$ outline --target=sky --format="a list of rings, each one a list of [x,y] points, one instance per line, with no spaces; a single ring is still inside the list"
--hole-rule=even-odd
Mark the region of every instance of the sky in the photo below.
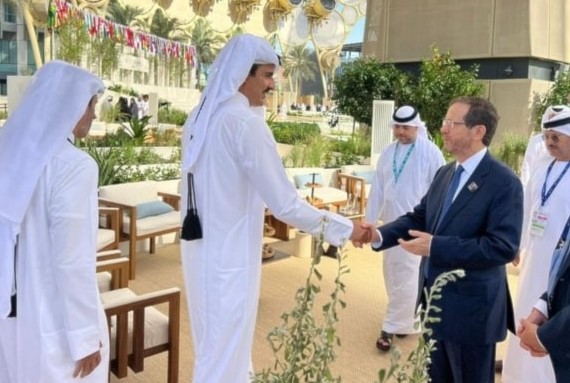
[[[352,43],[363,42],[364,31],[365,23],[365,18],[363,17],[359,19],[359,20],[355,25],[348,37],[345,43],[347,44]]]

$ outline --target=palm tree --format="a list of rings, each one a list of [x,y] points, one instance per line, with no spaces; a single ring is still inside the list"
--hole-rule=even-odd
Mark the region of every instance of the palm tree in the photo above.
[[[150,26],[150,33],[159,37],[167,39],[176,40],[182,40],[179,34],[180,30],[181,22],[176,18],[165,15],[163,11],[159,9],[155,13],[153,17],[152,22]]]
[[[191,43],[196,49],[198,60],[198,65],[196,69],[196,76],[198,85],[200,85],[200,77],[205,68],[212,64],[222,44],[226,42],[226,39],[221,35],[216,34],[212,28],[209,22],[202,18],[198,18],[191,31]]]
[[[310,80],[314,80],[317,69],[317,64],[311,57],[311,52],[303,45],[295,45],[283,56],[283,63],[284,75],[288,77],[291,84],[295,85],[294,91],[296,91],[298,97],[302,95],[302,79]]]
[[[112,20],[119,24],[128,26],[139,16],[143,13],[143,9],[139,7],[127,5],[125,6],[121,5],[118,0],[111,0],[107,8],[107,17]]]

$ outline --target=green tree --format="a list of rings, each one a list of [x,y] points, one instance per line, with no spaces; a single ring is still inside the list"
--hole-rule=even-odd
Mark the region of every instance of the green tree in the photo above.
[[[164,14],[163,10],[157,10],[154,15],[150,27],[150,33],[159,37],[167,39],[176,40],[180,40],[183,38],[179,35],[181,23],[178,19],[174,17],[170,17]]]
[[[114,39],[101,37],[102,36],[97,36],[92,39],[90,47],[91,47],[91,61],[98,63],[99,76],[110,78],[114,70],[118,68],[119,58],[118,50]]]
[[[335,90],[333,97],[342,113],[352,116],[357,122],[366,124],[370,126],[372,122],[372,108],[373,100],[395,100],[398,105],[400,98],[408,98],[402,95],[409,93],[409,79],[407,75],[397,70],[393,64],[387,63],[382,63],[378,60],[374,58],[361,58],[343,66],[341,73],[337,75],[334,81]]]
[[[534,129],[537,130],[541,128],[541,119],[547,107],[553,105],[567,105],[570,94],[570,72],[564,72],[559,74],[549,91],[541,95],[536,95],[537,100],[534,107]]]
[[[288,77],[291,85],[294,84],[294,86],[291,86],[291,90],[296,92],[297,96],[302,96],[302,80],[314,80],[317,69],[317,64],[311,57],[311,52],[307,49],[305,45],[295,45],[284,55],[283,62],[284,76]]]
[[[406,96],[402,103],[409,103],[415,106],[420,111],[422,119],[426,124],[432,136],[438,134],[442,119],[445,115],[450,101],[459,96],[482,96],[484,88],[484,84],[476,81],[479,69],[475,65],[465,71],[453,59],[450,52],[441,53],[436,46],[432,46],[432,57],[423,61],[421,65],[420,75],[411,93]]]
[[[200,86],[200,77],[205,68],[212,64],[222,44],[226,42],[225,38],[222,36],[217,34],[212,28],[210,23],[203,18],[199,18],[192,27],[191,34],[191,43],[196,49],[198,60],[198,65],[196,69],[196,76],[198,85]]]
[[[143,13],[143,9],[139,7],[127,5],[123,6],[118,0],[111,0],[108,5],[106,13],[108,18],[116,22],[116,23],[128,26],[134,21]]]
[[[83,54],[90,41],[89,36],[85,27],[83,19],[72,17],[63,22],[58,31],[59,33],[59,45],[57,53],[57,58],[64,61],[77,65],[80,65]]]

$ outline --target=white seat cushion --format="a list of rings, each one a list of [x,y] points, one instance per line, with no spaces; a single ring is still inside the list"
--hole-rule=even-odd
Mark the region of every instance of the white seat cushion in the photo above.
[[[179,227],[181,223],[181,218],[180,211],[173,211],[165,214],[143,218],[137,220],[137,235],[140,236],[167,229]],[[129,233],[130,217],[125,215],[123,218],[123,230],[125,233]]]
[[[109,272],[104,271],[106,272],[100,272],[96,274],[98,287],[99,287],[99,292],[102,293],[111,290],[112,276],[113,275]]]
[[[103,229],[99,228],[97,232],[97,249],[98,251],[115,241],[115,231],[110,229]]]
[[[145,349],[168,343],[168,325],[169,321],[167,316],[156,309],[152,307],[145,308],[144,345]],[[108,303],[118,304],[137,296],[134,292],[127,288],[109,291],[100,294],[101,300],[104,305]],[[111,360],[115,359],[116,329],[116,317],[112,317],[110,325],[111,331],[111,337],[110,342]],[[133,313],[129,312],[128,327],[128,348],[130,354],[132,351]]]
[[[140,182],[136,182],[102,186],[99,189],[99,197],[113,201],[129,205],[134,205],[159,199],[158,194],[158,185],[156,181],[144,181]]]

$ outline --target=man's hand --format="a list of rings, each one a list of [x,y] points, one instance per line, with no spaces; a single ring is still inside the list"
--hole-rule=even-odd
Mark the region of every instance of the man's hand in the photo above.
[[[525,320],[524,321],[526,322],[521,321],[518,328],[517,329],[517,336],[520,336],[520,332],[521,334],[525,329],[525,324],[529,323],[534,324],[537,326],[539,326],[545,323],[547,319],[540,311],[535,308],[533,308],[531,312]]]
[[[402,248],[406,251],[416,255],[423,256],[429,256],[431,241],[433,236],[428,233],[415,230],[409,230],[409,235],[415,238],[406,241],[400,238],[398,241]]]
[[[379,240],[378,234],[374,225],[363,221],[361,222],[355,222],[352,234],[350,238],[354,246],[361,249],[364,243],[368,243]]]
[[[531,313],[526,319],[522,319],[517,330],[517,335],[520,339],[520,346],[524,349],[530,352],[533,357],[543,357],[549,354],[539,342],[537,334],[538,327],[546,322],[547,318],[542,313],[536,309],[532,309]]]
[[[78,377],[83,378],[87,376],[100,364],[101,360],[101,354],[99,350],[93,353],[76,362],[76,366],[73,375],[73,379]]]
[[[520,253],[520,249],[517,253],[517,254],[515,258],[512,262],[513,266],[517,267],[520,263],[521,259]]]

